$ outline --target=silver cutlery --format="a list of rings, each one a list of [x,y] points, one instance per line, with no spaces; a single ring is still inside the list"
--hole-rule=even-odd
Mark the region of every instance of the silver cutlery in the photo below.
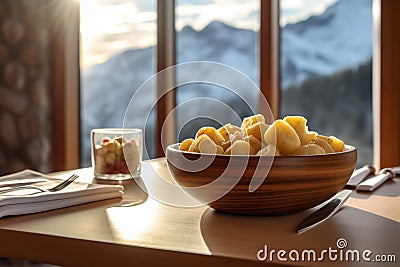
[[[400,175],[400,166],[389,168],[382,169],[377,175],[374,175],[375,171],[374,167],[365,164],[362,168],[355,170],[353,174],[346,185],[353,187],[360,191],[372,191],[381,185],[386,181]],[[342,207],[345,202],[349,197],[352,191],[350,190],[342,190],[333,197],[317,210],[303,220],[299,225],[297,229],[297,233],[302,233],[311,229],[325,221],[331,217]],[[373,175],[372,178],[365,179],[370,176]]]
[[[39,191],[31,194],[34,194],[44,192],[56,192],[61,190],[65,188],[76,180],[79,176],[75,174],[73,174],[67,179],[58,184],[53,187],[47,189],[39,187],[32,185],[26,185],[18,186],[0,190],[0,194],[12,192],[21,190],[30,189],[38,190]]]
[[[380,171],[377,175],[364,181],[358,185],[357,184],[356,190],[359,191],[373,191],[381,185],[388,180],[400,175],[400,166],[396,167],[390,168],[385,168]]]
[[[354,171],[352,175],[346,185],[350,187],[354,188],[372,174],[374,174],[376,170],[375,169],[374,167],[369,165],[366,165]]]
[[[325,221],[334,215],[342,206],[349,197],[352,191],[350,190],[343,190],[339,192],[320,208],[304,219],[299,225],[297,229],[297,233],[302,233],[311,229]]]
[[[0,187],[6,187],[18,185],[23,185],[32,184],[42,182],[44,182],[48,180],[44,178],[26,178],[26,179],[8,180],[0,181]]]

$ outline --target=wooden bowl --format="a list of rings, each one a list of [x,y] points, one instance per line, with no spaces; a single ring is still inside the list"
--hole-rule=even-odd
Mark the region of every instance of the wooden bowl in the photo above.
[[[344,152],[320,155],[294,156],[278,156],[274,158],[266,178],[261,185],[253,192],[249,192],[248,188],[256,167],[260,160],[267,160],[265,156],[249,156],[245,171],[241,177],[231,177],[239,179],[238,183],[231,189],[220,185],[210,189],[228,192],[220,198],[207,204],[218,211],[230,213],[252,215],[280,215],[293,213],[308,209],[317,205],[330,198],[344,187],[354,170],[357,159],[357,150],[351,146],[347,146]],[[188,166],[194,170],[198,168],[196,161],[201,155],[202,154],[182,151],[178,149],[179,144],[167,146],[167,162],[170,173],[178,185],[189,188],[198,187],[210,183],[218,178],[224,171],[230,160],[247,160],[246,156],[212,155],[202,155],[214,158],[209,166],[200,171],[184,170],[177,168],[174,163],[182,161],[186,159],[192,161]],[[202,193],[192,194],[190,190],[189,195],[203,202]],[[242,173],[233,171],[229,173]]]

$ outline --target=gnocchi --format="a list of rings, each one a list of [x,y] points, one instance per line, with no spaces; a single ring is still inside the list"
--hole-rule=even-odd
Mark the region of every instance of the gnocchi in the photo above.
[[[235,142],[225,151],[224,155],[225,154],[230,155],[249,155],[251,148],[250,144],[247,142],[243,140],[239,140]]]
[[[282,119],[277,119],[270,125],[266,124],[264,116],[260,114],[244,118],[240,127],[228,123],[217,129],[213,127],[203,127],[198,130],[194,139],[189,138],[185,140],[180,144],[179,149],[183,151],[212,154],[239,155],[274,156],[293,156],[323,154],[341,152],[345,150],[345,145],[343,141],[336,137],[332,136],[325,136],[313,131],[309,131],[307,124],[307,119],[301,116],[287,116]]]
[[[325,154],[325,152],[323,148],[318,145],[314,143],[310,143],[302,146],[292,154],[295,155],[308,155],[321,154]]]
[[[251,116],[243,119],[243,121],[241,127],[243,129],[245,129],[259,122],[261,122],[265,123],[265,119],[263,115],[261,114],[256,114],[258,115]]]
[[[195,139],[190,138],[188,139],[186,139],[180,144],[179,149],[183,151],[189,151],[189,149],[194,140]]]
[[[245,127],[245,132],[247,136],[253,136],[259,140],[261,142],[263,141],[263,137],[265,133],[269,126],[263,122],[258,122],[254,124],[253,124],[246,128]]]
[[[223,137],[225,141],[228,141],[230,136],[231,135],[236,133],[237,132],[242,132],[242,129],[240,127],[233,125],[232,125],[229,123],[219,128],[218,131]]]
[[[202,135],[207,135],[215,144],[220,145],[226,140],[224,138],[215,128],[211,127],[201,127],[196,134],[195,138],[197,138]]]
[[[314,132],[309,132],[308,130],[308,126],[306,126],[307,121],[304,117],[300,116],[288,116],[283,119],[296,131],[296,132],[300,140],[302,146],[308,144],[316,139],[318,133]]]
[[[282,120],[276,120],[267,130],[264,135],[264,139],[267,144],[272,144],[276,146],[283,155],[288,155],[294,152],[300,148],[301,143],[299,137],[296,132],[286,121]]]
[[[329,143],[324,139],[320,136],[317,136],[317,137],[314,142],[319,146],[324,149],[325,153],[334,153],[335,151]]]

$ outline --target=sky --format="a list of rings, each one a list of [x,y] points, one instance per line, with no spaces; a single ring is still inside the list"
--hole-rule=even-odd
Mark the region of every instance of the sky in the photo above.
[[[156,44],[156,0],[80,0],[81,18],[81,44],[83,51],[81,62],[84,71],[97,64],[103,63],[111,56],[127,49],[148,47]],[[259,16],[260,0],[176,0],[176,30],[180,30],[188,24],[196,30],[200,30],[214,20],[219,20],[238,28],[252,29],[258,32],[259,26]],[[281,26],[303,20],[312,15],[320,14],[337,0],[280,0],[281,17],[280,22]]]

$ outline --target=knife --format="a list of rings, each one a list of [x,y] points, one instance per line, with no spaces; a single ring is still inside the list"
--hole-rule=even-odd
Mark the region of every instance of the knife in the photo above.
[[[44,178],[28,178],[24,179],[12,180],[0,181],[0,187],[7,187],[17,185],[22,185],[33,184],[35,183],[44,182],[48,180]]]
[[[306,231],[309,230],[325,221],[335,214],[341,207],[349,197],[352,191],[350,190],[342,190],[333,197],[329,201],[316,211],[304,219],[300,224],[297,229],[297,233],[301,234]]]
[[[358,191],[373,191],[389,179],[393,178],[400,175],[400,166],[396,166],[398,167],[386,168],[382,169],[377,175],[371,178],[366,180],[357,186],[356,189]]]
[[[347,186],[354,188],[363,181],[370,175],[375,173],[375,169],[374,167],[369,165],[366,165],[354,171],[352,175],[346,185]]]

